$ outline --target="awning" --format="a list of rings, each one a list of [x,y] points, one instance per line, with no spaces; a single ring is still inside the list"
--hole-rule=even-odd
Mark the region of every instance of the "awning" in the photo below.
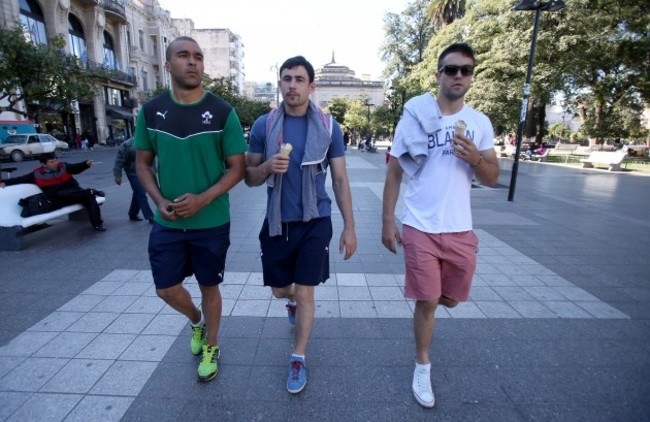
[[[114,108],[108,109],[107,107],[106,114],[113,118],[118,119],[123,119],[131,121],[134,117],[133,113],[132,112],[127,110],[113,109]]]

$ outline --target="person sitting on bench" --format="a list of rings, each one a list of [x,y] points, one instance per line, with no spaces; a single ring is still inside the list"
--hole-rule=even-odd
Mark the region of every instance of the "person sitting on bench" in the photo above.
[[[93,161],[89,160],[77,163],[59,162],[52,152],[39,155],[39,161],[43,164],[28,174],[0,181],[0,188],[7,186],[26,183],[37,185],[58,208],[74,204],[81,204],[86,208],[92,226],[95,231],[102,232],[106,230],[102,220],[99,206],[96,201],[95,196],[105,196],[102,191],[81,188],[78,182],[73,178],[73,174],[78,174],[93,166]]]

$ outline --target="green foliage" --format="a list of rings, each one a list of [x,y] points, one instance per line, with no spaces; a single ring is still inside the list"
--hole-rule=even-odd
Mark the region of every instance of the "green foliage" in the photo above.
[[[90,99],[94,96],[95,84],[106,77],[100,72],[91,72],[77,57],[65,53],[65,38],[61,36],[51,37],[47,44],[35,44],[27,39],[22,26],[0,27],[0,99],[7,103],[1,110],[13,112],[33,119],[39,110],[53,109],[72,112],[72,101],[82,99]],[[25,112],[19,106],[23,101],[29,111]]]
[[[360,99],[350,101],[350,106],[346,112],[344,120],[346,126],[351,129],[355,131],[360,131],[369,129],[368,120],[368,110],[366,106],[364,106],[364,101]]]
[[[548,134],[551,136],[561,140],[566,140],[570,138],[571,134],[571,128],[567,124],[563,123],[556,123],[548,126]]]
[[[156,88],[146,93],[145,101],[147,101],[152,98],[169,91],[169,88],[157,82],[156,87]]]
[[[351,105],[351,100],[346,97],[335,97],[330,100],[328,105],[325,111],[331,114],[335,120],[341,124],[345,124],[345,115]]]
[[[255,101],[240,95],[235,88],[231,78],[220,77],[211,80],[205,87],[205,89],[220,97],[230,104],[235,108],[241,124],[244,127],[251,127],[257,118],[264,114],[268,113],[271,109],[268,103],[260,101]]]
[[[455,20],[464,16],[466,3],[465,0],[431,0],[431,1],[427,9],[427,17],[437,29],[450,24]]]

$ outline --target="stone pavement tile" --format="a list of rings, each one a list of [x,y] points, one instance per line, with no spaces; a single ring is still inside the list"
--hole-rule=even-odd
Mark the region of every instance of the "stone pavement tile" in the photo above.
[[[221,354],[219,361],[220,367],[228,367],[242,365],[253,365],[260,341],[259,339],[249,338],[226,338],[222,337],[219,339]],[[265,353],[262,349],[260,352]]]
[[[257,367],[259,366],[280,365],[284,366],[286,364],[288,369],[289,360],[293,349],[293,340],[288,338],[281,338],[275,339],[269,338],[265,338],[260,340],[255,356],[253,365]],[[311,339],[309,355],[312,356],[314,353],[311,347]]]
[[[29,331],[20,334],[11,340],[7,345],[0,347],[0,356],[29,356],[44,345],[49,342],[52,338],[56,337],[58,333],[54,332],[41,332]]]
[[[395,301],[401,300],[404,301],[404,297],[402,292],[398,286],[372,286],[369,287],[371,295],[373,300],[378,301],[386,300]]]
[[[153,276],[151,270],[142,270],[140,271],[139,271],[132,277],[127,280],[128,283],[144,283],[153,284]]]
[[[338,288],[334,282],[332,285],[320,285],[315,288],[315,299],[317,302],[320,301],[339,300]]]
[[[554,318],[555,314],[539,302],[534,300],[512,300],[514,301],[509,301],[510,305],[525,318]]]
[[[260,272],[251,272],[246,282],[247,285],[261,286],[265,285],[263,283],[263,274]]]
[[[96,395],[137,396],[140,391],[151,375],[157,367],[157,362],[116,361],[95,385],[89,393]]]
[[[10,415],[23,405],[34,393],[28,392],[3,392],[0,396],[0,420],[4,421],[8,419]]]
[[[155,316],[151,314],[142,314],[134,313],[132,314],[121,314],[102,332],[107,333],[136,334],[140,334]]]
[[[340,286],[339,284],[338,288],[339,300],[342,301],[368,301],[372,300],[369,290],[367,286],[360,286],[356,287]]]
[[[377,312],[372,301],[340,301],[341,317],[344,318],[377,318]]]
[[[577,301],[576,304],[585,310],[592,315],[597,318],[618,319],[628,319],[629,317],[615,308],[610,305],[603,302],[597,301]]]
[[[126,281],[137,275],[139,271],[133,270],[118,269],[114,270],[99,281]]]
[[[477,266],[476,273],[480,275],[493,274],[502,274],[500,268],[492,264],[481,262],[477,262]]]
[[[413,313],[410,308],[408,304],[405,300],[398,300],[400,301],[392,300],[375,300],[374,302],[377,312],[379,318],[406,318],[410,319],[413,317]]]
[[[536,277],[532,275],[510,275],[509,277],[517,286],[524,287],[534,287],[545,286],[546,284]]]
[[[270,318],[284,318],[288,324],[287,309],[286,310],[287,299],[282,299],[272,298],[269,305],[266,316]]]
[[[73,358],[91,342],[98,334],[96,333],[88,333],[62,332],[52,339],[51,341],[35,352],[33,356],[38,357]]]
[[[62,394],[36,393],[26,401],[22,407],[15,411],[7,421],[12,421],[21,422],[30,421],[57,422],[63,420],[66,416],[83,397],[82,395]]]
[[[132,282],[127,282],[110,294],[121,296],[119,295],[135,296],[139,296],[143,294],[151,287],[151,283],[147,282],[134,283]]]
[[[72,359],[42,387],[38,390],[41,392],[60,393],[75,393],[80,394],[87,393],[107,370],[113,364],[113,360],[103,360],[95,359],[91,360],[83,359]]]
[[[75,322],[85,315],[85,313],[79,312],[54,312],[43,319],[28,329],[31,331],[63,331]]]
[[[16,357],[18,356],[13,357],[9,356],[10,357],[0,357],[0,379],[20,365],[25,359],[24,357]]]
[[[451,315],[452,318],[476,318],[480,319],[488,317],[481,311],[481,309],[477,307],[475,303],[471,302],[464,302],[453,308],[446,308],[447,312]],[[439,308],[443,308],[440,305]]]
[[[250,275],[250,272],[234,272],[226,271],[224,275],[223,285],[234,284],[241,285],[246,284],[247,279]]]
[[[599,301],[599,299],[584,290],[580,288],[571,286],[572,287],[553,287],[553,291],[554,290],[559,293],[566,298],[571,301]]]
[[[139,297],[133,304],[127,308],[124,312],[129,313],[143,313],[158,314],[165,305],[164,301],[157,297]]]
[[[497,293],[498,289],[503,289],[498,287],[478,286],[473,285],[470,292],[470,298],[472,301],[483,300],[502,300],[503,298]]]
[[[332,338],[328,339],[310,339],[308,362],[320,368],[324,366],[339,366],[343,364],[351,366],[370,367],[380,366],[385,367],[411,365],[413,361],[413,340],[404,338],[385,339],[371,338],[357,339]]]
[[[130,360],[143,361],[160,362],[176,339],[176,336],[160,335],[141,335],[136,338],[120,356],[119,360]]]
[[[119,315],[116,313],[94,312],[92,313],[87,313],[73,324],[68,327],[65,331],[72,332],[90,332],[99,333],[105,330]]]
[[[231,315],[232,311],[236,303],[236,299],[222,299],[222,311],[221,315],[223,316],[227,316]]]
[[[581,308],[573,303],[568,301],[543,301],[542,304],[554,313],[561,318],[592,318],[592,316]]]
[[[541,281],[547,286],[552,287],[573,287],[574,285],[562,277],[561,277],[556,274],[551,274],[549,275],[536,275],[535,277]]]
[[[105,312],[122,313],[135,302],[138,298],[138,296],[108,296],[91,309],[92,312]]]
[[[220,292],[223,299],[238,299],[241,292],[244,287],[244,284],[224,284],[222,283],[219,287]]]
[[[71,300],[59,308],[59,311],[78,312],[88,312],[100,302],[105,299],[106,295],[80,295],[75,297]]]
[[[188,319],[184,315],[177,313],[176,315],[160,314],[154,317],[142,332],[141,334],[148,335],[169,335],[178,336],[183,330],[188,323]]]
[[[481,274],[480,277],[486,284],[488,286],[494,287],[499,286],[515,286],[516,284],[510,277],[504,274],[500,273],[496,273],[492,274]]]
[[[366,278],[363,273],[346,273],[336,272],[336,282],[339,287],[343,286],[352,287],[352,286],[361,287],[367,286]]]
[[[534,298],[521,287],[517,286],[495,286],[493,289],[498,296],[504,300],[508,301],[517,300],[534,300]]]
[[[315,311],[315,318],[340,318],[340,306],[338,301],[317,301],[315,305],[316,306]]]
[[[178,398],[178,394],[173,398],[165,398],[165,400],[157,399],[153,400],[149,397],[145,398],[136,398],[128,408],[120,419],[121,422],[176,422],[185,420],[186,414],[182,411],[187,400]],[[122,399],[131,400],[131,398],[120,398]]]
[[[395,275],[391,273],[384,274],[366,274],[367,285],[370,286],[385,286],[383,287],[397,286],[399,285],[398,281]]]
[[[473,301],[480,310],[489,318],[521,318],[520,314],[506,302],[500,301]]]
[[[101,282],[101,281],[94,284],[80,294],[89,295],[110,295],[125,283],[124,281],[117,281]]]
[[[284,305],[282,305],[284,310],[282,317],[267,318],[263,323],[262,332],[260,336],[261,338],[284,339],[293,339],[295,336],[295,326],[289,323]],[[315,331],[317,327],[325,323],[320,321],[316,317],[314,328]],[[312,337],[314,335],[312,331]]]
[[[238,300],[257,299],[268,300],[272,297],[271,289],[267,288],[263,286],[251,285],[245,285],[242,290],[239,296]]]
[[[230,315],[235,316],[254,316],[261,317],[266,316],[271,302],[270,298],[265,300],[245,300],[239,299],[232,310]]]
[[[94,359],[117,359],[132,342],[137,336],[133,334],[115,334],[101,333],[84,348],[77,356],[77,358]]]
[[[133,402],[134,398],[128,397],[100,396],[85,396],[72,411],[65,420],[67,422],[85,422],[93,420],[108,422],[118,422],[123,420],[122,418]]]
[[[524,291],[530,294],[535,299],[541,301],[557,301],[566,300],[566,298],[555,290],[549,287],[523,287]]]
[[[220,337],[245,337],[260,338],[265,323],[264,318],[246,317],[233,317],[235,316],[222,319],[222,325],[219,333]]]
[[[0,391],[36,391],[40,388],[69,361],[69,359],[51,358],[31,358],[24,361],[12,371],[0,380]]]

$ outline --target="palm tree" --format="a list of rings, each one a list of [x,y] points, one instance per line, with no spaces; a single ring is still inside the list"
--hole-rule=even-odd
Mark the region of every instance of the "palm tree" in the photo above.
[[[431,1],[427,9],[427,16],[428,18],[436,28],[443,27],[450,24],[455,20],[464,16],[466,4],[465,0],[431,0]]]

